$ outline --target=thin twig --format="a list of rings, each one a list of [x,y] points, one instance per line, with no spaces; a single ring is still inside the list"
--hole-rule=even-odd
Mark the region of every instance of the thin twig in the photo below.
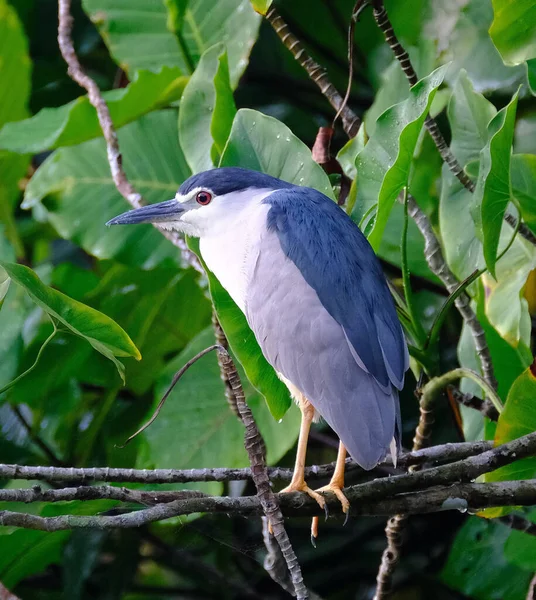
[[[222,482],[251,480],[251,468],[234,469],[228,468],[212,468],[181,470],[167,469],[143,470],[104,467],[76,468],[69,467],[29,466],[7,464],[0,464],[0,480],[31,480],[62,483],[78,483],[101,482],[159,484],[215,481]],[[478,455],[492,448],[493,442],[480,441],[481,442],[449,443],[428,448],[421,451],[404,453],[398,457],[397,467],[404,468],[414,464],[434,464],[462,460],[470,456]],[[306,467],[305,472],[306,479],[326,479],[332,476],[336,462]],[[269,479],[287,481],[292,478],[293,469],[278,467],[267,467]],[[364,471],[350,459],[346,460],[346,474]],[[381,468],[394,466],[389,457],[377,466]]]
[[[388,44],[399,63],[411,87],[418,82],[418,76],[411,62],[408,54],[402,46],[397,38],[387,14],[383,0],[374,0],[373,14],[378,26],[383,33]],[[437,123],[433,117],[427,115],[425,124],[443,160],[447,165],[449,169],[465,188],[471,192],[475,192],[475,185],[466,173],[463,167],[452,153],[439,129]],[[530,229],[525,224],[519,223],[519,234],[532,244],[536,245],[536,238]],[[515,229],[518,227],[517,220],[513,215],[506,212],[504,220]]]
[[[501,522],[501,523],[512,529],[520,531],[531,535],[536,536],[536,524],[528,519],[524,516],[517,513],[511,513],[497,519]]]
[[[351,139],[357,134],[362,121],[350,108],[345,105],[342,97],[331,82],[324,67],[317,63],[306,51],[300,40],[289,30],[288,26],[277,12],[273,5],[266,14],[266,18],[270,23],[286,48],[290,51],[295,59],[306,71],[310,78],[320,89],[322,93],[336,111],[341,110],[341,117],[344,130]]]
[[[297,598],[305,600],[309,598],[309,594],[303,580],[300,566],[284,526],[284,520],[276,494],[272,490],[266,464],[266,449],[264,441],[258,429],[251,410],[245,400],[245,396],[238,372],[229,352],[225,348],[219,347],[220,363],[233,392],[238,412],[245,428],[244,442],[250,463],[252,478],[257,491],[257,496],[286,562]]]
[[[461,392],[460,389],[453,385],[447,386],[447,391],[451,394],[455,401],[467,407],[472,408],[482,413],[486,417],[495,422],[498,420],[499,414],[497,410],[489,400],[483,400],[471,394]]]

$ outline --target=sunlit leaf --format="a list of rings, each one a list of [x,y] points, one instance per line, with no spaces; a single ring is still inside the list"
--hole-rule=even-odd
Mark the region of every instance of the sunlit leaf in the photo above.
[[[510,390],[503,410],[499,418],[495,435],[495,444],[502,444],[536,431],[536,404],[534,400],[536,396],[536,363],[528,367],[516,380]],[[536,458],[526,458],[503,467],[486,475],[486,481],[502,481],[516,479],[530,479],[536,476]]]
[[[271,5],[273,0],[251,0],[251,3],[256,12],[257,12],[262,15],[266,14]]]
[[[490,272],[494,275],[504,214],[511,199],[510,174],[510,161],[518,96],[517,92],[510,103],[498,113],[489,124],[488,129],[489,138],[480,155],[480,169],[475,191],[475,204],[477,211],[480,206],[483,237],[483,248],[485,261]]]
[[[125,331],[111,319],[102,313],[82,304],[43,284],[34,272],[25,266],[12,263],[0,262],[0,267],[5,270],[14,283],[24,288],[32,300],[46,312],[54,321],[67,327],[71,332],[87,341],[94,348],[113,362],[122,376],[124,372],[124,367],[116,357],[133,357],[139,360],[141,356],[138,350]]]
[[[512,194],[519,204],[523,221],[536,233],[536,155],[532,154],[514,154],[511,158],[511,180]]]
[[[132,74],[139,69],[156,70],[163,66],[178,67],[185,76],[191,74],[205,50],[219,42],[226,43],[232,85],[235,87],[246,66],[249,54],[257,36],[261,16],[256,14],[248,0],[197,0],[176,11],[174,6],[171,15],[172,28],[168,28],[168,12],[163,1],[148,2],[144,0],[133,0],[127,3],[121,0],[83,0],[84,9],[98,28],[115,60],[127,73]],[[177,24],[181,25],[180,30],[174,29]]]
[[[59,108],[45,108],[31,118],[6,125],[0,132],[0,147],[19,153],[28,152],[35,153],[63,146],[78,144],[95,137],[100,137],[102,133],[95,110],[85,95]],[[109,91],[102,94],[109,108],[114,126],[120,127],[138,118],[144,114],[179,98],[188,78],[180,76],[180,71],[176,68],[163,67],[157,74],[147,71],[138,71],[131,82],[126,88]]]
[[[445,164],[442,171],[442,186],[440,200],[439,223],[446,256],[449,266],[460,279],[464,279],[476,269],[480,267],[482,262],[482,249],[480,241],[475,237],[475,229],[470,209],[474,206],[474,198],[472,193],[464,187]],[[463,167],[470,161],[477,159],[488,138],[487,125],[497,112],[494,106],[480,94],[475,92],[466,72],[462,70],[454,87],[448,109],[448,114],[452,135],[450,149]]]
[[[313,161],[310,150],[283,124],[277,120],[252,110],[242,109],[236,115],[228,142],[221,162],[221,166],[238,166],[264,172],[292,183],[313,187],[333,198],[331,187],[327,176],[318,164]],[[216,278],[209,274],[211,294],[219,319],[226,333],[233,351],[241,363],[251,383],[265,396],[270,410],[276,419],[281,418],[290,406],[290,398],[288,392],[264,357],[246,321],[244,314],[235,304]]]
[[[411,88],[409,98],[387,110],[378,118],[374,134],[356,160],[358,192],[358,198],[352,217],[358,218],[364,215],[369,208],[377,204],[376,218],[369,239],[373,247],[378,248],[391,210],[396,198],[402,189],[408,182],[409,171],[417,140],[435,92],[443,80],[447,67],[441,67]]]
[[[489,31],[492,40],[499,51],[506,65],[518,65],[529,59],[536,57],[536,5],[533,0],[492,0],[494,15],[494,19]]]
[[[189,166],[194,173],[211,168],[218,163],[229,135],[236,110],[230,83],[227,55],[223,44],[218,44],[205,52],[201,58],[197,67],[184,91],[179,114],[179,140]]]

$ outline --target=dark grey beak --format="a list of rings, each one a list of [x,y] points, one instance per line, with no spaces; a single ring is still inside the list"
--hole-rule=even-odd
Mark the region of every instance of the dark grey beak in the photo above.
[[[105,224],[108,226],[115,225],[168,222],[178,220],[185,210],[177,200],[173,199],[166,201],[146,206],[126,212],[110,220]]]

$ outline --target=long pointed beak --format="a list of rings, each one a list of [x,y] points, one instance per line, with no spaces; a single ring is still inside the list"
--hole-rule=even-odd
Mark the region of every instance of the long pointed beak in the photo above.
[[[173,199],[166,201],[146,206],[126,212],[110,220],[105,224],[108,226],[115,225],[168,222],[178,220],[185,210],[177,200]]]

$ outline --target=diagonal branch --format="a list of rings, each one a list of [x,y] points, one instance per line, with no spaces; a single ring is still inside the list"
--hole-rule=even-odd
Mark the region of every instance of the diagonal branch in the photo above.
[[[343,127],[349,138],[356,136],[361,124],[361,120],[351,109],[346,106],[346,102],[329,79],[326,69],[313,59],[307,52],[302,43],[290,30],[288,26],[277,12],[273,5],[266,13],[266,18],[272,26],[280,39],[285,46],[292,54],[295,59],[304,69],[326,98],[341,117]]]

